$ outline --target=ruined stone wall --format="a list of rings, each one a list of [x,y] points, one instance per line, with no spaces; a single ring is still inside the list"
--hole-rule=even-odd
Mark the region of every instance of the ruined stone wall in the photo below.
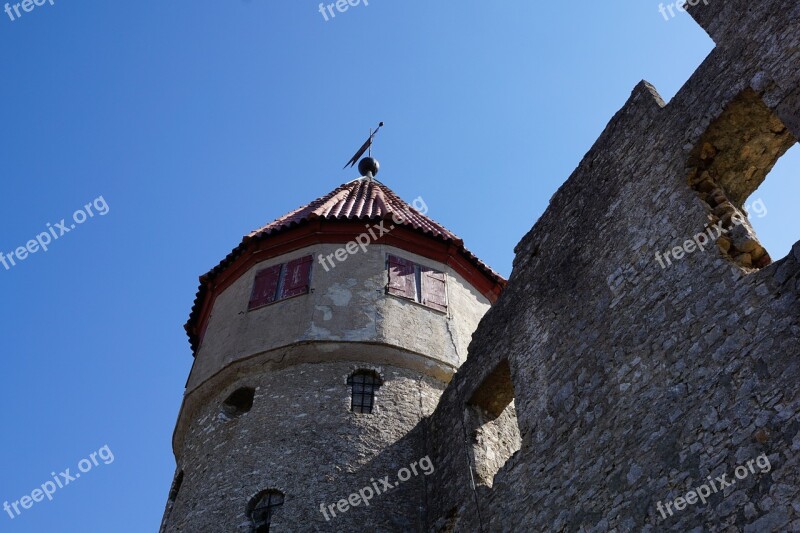
[[[520,449],[521,441],[517,420],[516,412],[513,405],[509,405],[499,416],[495,417],[488,414],[485,410],[469,405],[465,410],[466,441],[468,446],[468,463],[472,467],[474,478],[474,483],[479,486],[491,487],[496,473],[516,451]]]
[[[572,175],[551,200],[548,210],[519,244],[509,286],[474,334],[468,359],[451,382],[431,420],[432,458],[437,468],[429,487],[429,531],[726,531],[757,532],[800,531],[800,242],[787,257],[758,263],[748,231],[736,236],[738,244],[703,240],[710,225],[728,229],[733,216],[747,222],[741,205],[790,143],[800,138],[800,3],[786,0],[755,2],[713,0],[690,9],[718,46],[667,106],[647,83],[640,83]],[[469,454],[463,426],[468,403],[506,361],[509,365],[522,446],[495,475],[492,487],[471,487]],[[675,507],[674,500],[724,475],[727,488],[720,481],[706,501]],[[736,468],[750,462],[751,470],[738,480]],[[752,467],[759,456],[768,460],[769,468]],[[657,503],[673,503],[670,512],[659,512]],[[759,120],[725,120],[730,117],[763,117]]]

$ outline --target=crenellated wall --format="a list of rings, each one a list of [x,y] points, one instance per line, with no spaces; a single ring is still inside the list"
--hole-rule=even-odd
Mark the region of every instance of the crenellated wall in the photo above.
[[[800,138],[800,5],[794,0],[700,0],[689,11],[718,45],[668,105],[647,82],[641,82],[517,248],[511,280],[494,307],[450,267],[381,243],[326,272],[315,261],[310,294],[247,312],[247,304],[256,271],[307,254],[329,254],[342,245],[320,244],[261,262],[216,294],[203,344],[197,354],[173,442],[182,484],[168,502],[164,531],[249,531],[245,504],[263,489],[276,489],[287,496],[270,531],[539,531],[578,532],[735,531],[745,533],[800,531],[800,241],[785,258],[769,257],[756,237],[743,206],[783,152]],[[385,294],[387,252],[448,272],[449,313],[443,314]],[[393,492],[329,521],[318,510],[427,455],[436,470],[395,486]],[[347,379],[355,369],[371,369],[383,378],[373,416],[350,413]],[[251,411],[231,418],[224,401],[242,386],[255,390]],[[700,486],[710,489],[702,502],[696,501]]]
[[[468,359],[448,386],[431,420],[432,459],[438,468],[430,486],[430,531],[741,531],[746,533],[800,531],[800,242],[789,255],[759,269],[741,266],[712,240],[701,250],[693,239],[724,218],[705,193],[690,186],[693,154],[702,140],[715,139],[714,153],[725,162],[741,160],[741,181],[729,173],[716,182],[730,198],[747,197],[785,147],[771,155],[751,149],[759,134],[746,123],[729,131],[729,137],[705,134],[750,90],[774,116],[766,118],[770,134],[798,136],[800,69],[800,4],[787,1],[748,2],[713,0],[694,11],[719,45],[668,105],[643,81],[552,200],[548,209],[519,245],[509,285],[474,334]],[[469,473],[487,467],[471,451],[478,433],[465,431],[465,408],[507,360],[517,419],[498,417],[494,423],[519,425],[522,446],[498,471],[491,486],[472,487]],[[770,468],[758,468],[706,499],[678,510],[673,500],[722,475],[733,478],[736,468],[762,456]],[[656,254],[672,251],[672,261],[662,268]],[[719,166],[708,165],[714,179],[723,175]]]

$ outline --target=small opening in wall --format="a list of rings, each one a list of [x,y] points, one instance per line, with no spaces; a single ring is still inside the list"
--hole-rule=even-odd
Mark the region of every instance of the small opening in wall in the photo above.
[[[693,150],[688,161],[688,183],[709,207],[708,233],[713,236],[721,253],[744,269],[752,270],[763,268],[772,262],[770,255],[756,236],[751,220],[766,215],[766,203],[753,194],[761,185],[780,158],[798,141],[774,112],[767,106],[756,92],[748,88],[731,101],[719,117],[710,125]]]
[[[351,387],[351,411],[360,414],[372,414],[375,404],[375,395],[382,382],[379,374],[371,370],[358,370],[352,374],[348,380],[348,383]]]
[[[521,438],[514,401],[515,393],[509,363],[504,359],[475,391],[465,407],[465,424],[472,442],[470,453],[476,484],[491,487],[496,474],[515,452],[521,448]]]
[[[247,510],[247,515],[251,522],[250,533],[268,533],[276,513],[284,503],[285,496],[282,492],[275,490],[267,490],[261,492],[257,495],[248,503]]]
[[[223,404],[223,414],[229,418],[234,418],[243,415],[251,410],[254,402],[255,389],[251,387],[244,387],[238,389],[227,398]]]

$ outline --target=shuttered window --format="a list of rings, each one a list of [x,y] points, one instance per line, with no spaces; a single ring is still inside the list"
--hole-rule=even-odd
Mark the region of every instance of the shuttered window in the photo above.
[[[313,259],[311,255],[288,262],[290,263],[275,265],[259,271],[256,276],[248,308],[250,310],[281,300],[309,293],[311,267]]]
[[[388,290],[390,294],[414,300],[417,300],[415,264],[405,259],[390,255],[389,254],[388,259],[389,285]]]
[[[251,309],[271,303],[276,300],[276,295],[279,282],[282,265],[276,265],[260,271],[256,275],[248,309]]]
[[[442,312],[447,312],[446,274],[442,272],[417,264],[405,259],[390,255],[387,262],[389,283],[387,289],[387,293],[411,300]]]
[[[307,294],[309,290],[310,274],[312,263],[312,256],[307,256],[302,258],[296,259],[286,264],[284,271],[283,288],[281,298],[283,299],[303,294]]]
[[[421,272],[422,298],[423,304],[443,312],[447,312],[446,278],[446,274],[424,267],[420,267]]]

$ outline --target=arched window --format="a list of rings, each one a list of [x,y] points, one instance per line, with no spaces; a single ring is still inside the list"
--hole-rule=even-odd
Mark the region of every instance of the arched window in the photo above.
[[[277,510],[284,502],[284,494],[276,490],[267,490],[260,493],[249,502],[248,507],[248,517],[251,522],[251,533],[268,533],[274,515]]]
[[[352,386],[351,409],[354,413],[367,414],[371,414],[373,410],[375,401],[375,392],[382,384],[381,378],[376,372],[369,370],[357,370],[348,380],[348,385]]]

